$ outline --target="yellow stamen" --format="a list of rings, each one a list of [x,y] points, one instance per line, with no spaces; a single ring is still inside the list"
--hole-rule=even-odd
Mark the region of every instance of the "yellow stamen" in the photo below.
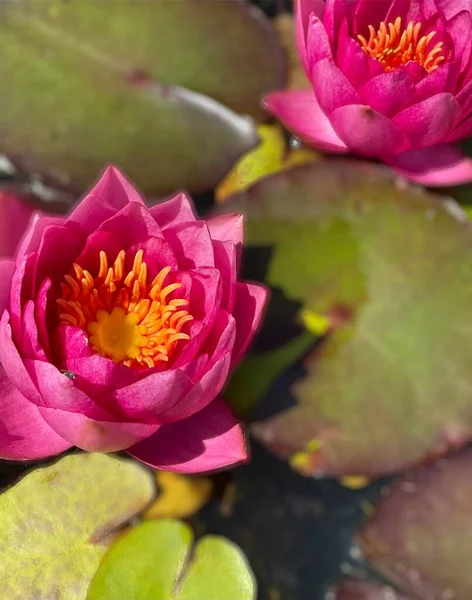
[[[422,23],[409,22],[406,28],[402,32],[402,20],[399,16],[394,23],[381,23],[379,28],[376,32],[373,26],[369,24],[369,31],[370,35],[368,40],[362,35],[357,36],[362,48],[366,54],[379,61],[387,72],[405,65],[410,62],[415,62],[421,66],[428,72],[434,71],[446,58],[444,54],[443,42],[439,42],[431,47],[432,40],[438,34],[434,31],[425,36],[419,37]]]
[[[91,350],[132,368],[150,368],[168,361],[177,343],[191,339],[187,333],[182,332],[182,328],[193,319],[185,308],[189,302],[180,298],[168,298],[183,286],[177,282],[164,286],[164,282],[171,270],[170,266],[163,268],[148,284],[148,265],[143,261],[144,254],[141,249],[135,254],[132,269],[128,274],[124,270],[126,254],[123,249],[110,267],[106,252],[100,251],[98,275],[94,277],[79,265],[75,264],[60,286],[62,297],[57,300],[59,319],[61,323],[82,328],[88,334]]]

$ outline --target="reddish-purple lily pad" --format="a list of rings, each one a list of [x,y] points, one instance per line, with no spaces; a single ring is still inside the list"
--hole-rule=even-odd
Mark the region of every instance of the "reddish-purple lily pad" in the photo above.
[[[384,585],[377,583],[364,581],[353,579],[348,579],[330,589],[325,600],[411,600],[395,591],[391,586]]]
[[[344,474],[375,476],[394,472],[468,442],[472,434],[472,228],[458,206],[394,180],[386,169],[365,163],[344,160],[319,162],[266,178],[224,206],[226,210],[247,212],[246,244],[258,248],[265,262],[265,281],[282,291],[289,300],[331,321],[332,330],[304,363],[306,373],[292,389],[296,405],[252,426],[256,437],[306,475],[335,475]],[[285,317],[276,310],[277,322],[270,321],[270,307],[266,328],[273,330]],[[256,252],[252,250],[249,271],[256,261]]]
[[[0,41],[3,49],[0,73],[2,84],[2,109],[0,113],[0,149],[22,170],[39,173],[52,183],[82,193],[108,162],[118,164],[147,194],[166,194],[181,186],[197,192],[213,188],[237,159],[258,143],[254,125],[244,114],[262,118],[260,96],[268,90],[283,86],[285,75],[283,52],[269,23],[261,13],[244,2],[216,2],[209,0],[90,2],[53,0],[49,2],[37,1],[0,3]]]
[[[472,579],[469,572],[472,549],[472,450],[469,449],[425,467],[416,468],[394,483],[377,506],[374,516],[367,523],[359,535],[359,542],[365,556],[377,570],[416,600],[470,600],[472,596]]]

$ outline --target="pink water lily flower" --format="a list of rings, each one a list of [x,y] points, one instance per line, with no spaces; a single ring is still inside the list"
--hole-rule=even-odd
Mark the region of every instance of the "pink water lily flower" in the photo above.
[[[321,150],[334,153],[352,153],[381,160],[412,180],[431,186],[459,184],[472,180],[472,160],[467,158],[452,144],[472,135],[472,0],[325,0],[296,0],[297,42],[299,53],[313,90],[277,91],[265,97],[265,106],[293,132],[308,143]]]
[[[246,460],[247,452],[242,427],[219,396],[230,370],[243,355],[259,323],[267,292],[260,286],[236,281],[242,241],[242,218],[238,215],[219,216],[205,221],[196,219],[190,202],[183,193],[148,210],[139,195],[116,169],[109,168],[95,187],[67,218],[34,215],[14,259],[0,260],[0,458],[29,460],[52,456],[74,446],[90,451],[125,451],[151,466],[184,472],[209,471]]]

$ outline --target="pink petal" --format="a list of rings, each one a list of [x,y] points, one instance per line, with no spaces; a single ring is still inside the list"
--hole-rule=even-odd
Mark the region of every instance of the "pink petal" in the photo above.
[[[25,305],[23,311],[23,320],[24,326],[22,339],[20,343],[22,351],[22,356],[32,359],[47,360],[46,354],[39,341],[38,330],[35,315],[35,303],[30,300]]]
[[[114,214],[108,219],[100,224],[97,231],[110,233],[116,237],[120,242],[122,248],[126,249],[139,241],[152,236],[162,238],[162,234],[161,229],[158,225],[148,209],[140,203],[133,202],[126,205]]]
[[[360,103],[360,99],[355,89],[346,77],[335,64],[333,60],[328,58],[320,61],[314,67],[312,73],[312,83],[316,98],[322,111],[329,117],[334,110],[341,106]]]
[[[470,0],[435,0],[439,11],[443,13],[447,19],[451,19],[454,15],[462,11],[467,11],[471,12]]]
[[[174,353],[176,358],[174,366],[179,367],[185,365],[196,356],[210,332],[221,305],[222,297],[222,284],[221,275],[216,269],[208,268],[201,268],[189,271],[176,273],[176,280],[181,282],[185,291],[181,296],[189,301],[188,311],[195,319],[186,325],[185,331],[190,337],[190,341],[184,343],[180,350]]]
[[[296,4],[295,8],[296,14],[296,41],[298,52],[305,70],[308,75],[310,75],[308,70],[306,50],[306,45],[308,25],[311,14],[314,14],[317,18],[322,19],[325,7],[324,0],[296,0]]]
[[[359,96],[366,104],[371,106],[375,110],[387,116],[392,116],[410,104],[416,89],[407,74],[399,69],[393,71],[383,73],[371,79],[362,87],[358,91]]]
[[[5,191],[0,191],[0,257],[14,257],[21,240],[25,233],[33,215],[34,211],[32,207],[18,197]]]
[[[452,142],[461,141],[468,137],[472,135],[472,116],[466,120],[458,125],[447,138],[445,141],[448,142]]]
[[[344,21],[341,27],[336,56],[336,63],[340,69],[348,79],[355,89],[367,82],[373,76],[384,73],[384,70],[380,63],[366,54],[362,49],[358,41],[353,39],[350,34],[348,22]]]
[[[459,105],[455,98],[450,94],[444,93],[440,93],[408,108],[394,117],[393,121],[408,137],[413,147],[424,147],[436,144],[444,139],[458,120],[461,114],[461,110]]]
[[[243,242],[243,234],[244,218],[242,214],[232,213],[234,214],[224,214],[215,216],[208,219],[206,221],[212,239],[222,241],[230,241],[237,247],[241,246]]]
[[[41,406],[49,408],[59,409],[83,414],[95,420],[114,420],[113,416],[102,408],[85,393],[76,386],[75,380],[60,371],[51,363],[42,361],[26,359],[24,361],[25,367],[35,386],[38,390],[42,399]]]
[[[193,204],[189,196],[184,193],[178,193],[175,197],[167,201],[154,205],[150,210],[151,215],[152,215],[161,229],[164,230],[168,227],[185,222],[192,222],[196,220]]]
[[[428,74],[420,81],[416,85],[414,96],[414,102],[415,104],[424,100],[434,95],[439,92],[444,92],[453,93],[457,85],[457,80],[460,73],[460,66],[458,62],[453,63],[448,63],[440,66],[435,70]]]
[[[117,405],[126,420],[160,424],[172,422],[179,419],[177,407],[184,403],[183,399],[190,393],[194,385],[184,372],[178,369],[170,369],[165,371],[151,374],[125,387],[110,391],[111,402]]]
[[[73,262],[77,257],[83,245],[83,240],[77,235],[65,226],[53,224],[45,228],[37,252],[37,261],[33,271],[32,294],[36,295],[42,282],[46,278],[50,278],[53,280],[62,280],[64,274],[68,272]]]
[[[368,26],[373,25],[376,29],[382,21],[385,21],[386,15],[391,3],[391,0],[359,0],[355,11],[354,20],[354,34],[366,34],[368,31]]]
[[[165,234],[165,238],[171,247],[176,257],[179,268],[183,270],[191,269],[201,267],[215,267],[213,246],[208,227],[204,221],[196,221],[194,222],[181,223],[166,229]]]
[[[0,458],[12,460],[35,460],[57,455],[70,448],[72,445],[59,436],[47,424],[40,415],[37,406],[31,403],[14,387],[0,365]]]
[[[236,294],[235,305],[233,315],[236,321],[236,338],[233,351],[232,362],[232,366],[236,365],[245,353],[255,334],[260,324],[268,297],[268,290],[260,285],[248,283],[238,283],[236,286]]]
[[[265,97],[264,102],[266,109],[272,114],[281,120],[288,129],[307,143],[323,151],[343,154],[348,152],[347,146],[335,132],[329,120],[321,109],[313,92],[309,91],[280,91],[272,93]]]
[[[422,150],[408,152],[394,157],[389,163],[398,173],[412,181],[424,185],[433,187],[452,186],[472,182],[472,158],[467,157],[455,147],[448,145],[440,145]]]
[[[3,315],[4,310],[8,308],[10,301],[11,284],[15,267],[14,261],[7,259],[0,259],[0,279],[1,283],[0,292],[0,316]]]
[[[469,115],[472,111],[472,80],[466,84],[458,94],[457,93],[456,99],[460,106],[462,111],[463,115]]]
[[[309,22],[306,47],[307,62],[309,70],[307,73],[310,80],[311,78],[313,66],[321,60],[328,58],[333,59],[331,44],[323,24],[320,19],[313,15],[312,15]]]
[[[371,107],[364,105],[350,105],[338,108],[331,114],[331,121],[336,131],[351,150],[365,156],[377,157],[406,151],[409,147],[409,143],[404,133],[387,117],[375,111]]]
[[[358,1],[359,0],[326,0],[326,8],[323,17],[323,21],[329,36],[334,40],[341,23],[345,18],[351,23]]]
[[[456,57],[462,55],[463,52],[467,44],[470,40],[472,32],[472,7],[470,4],[468,10],[459,11],[449,20],[448,20],[446,28],[453,41],[454,51]]]
[[[397,17],[402,17],[402,23],[408,23],[411,19],[415,22],[422,21],[423,17],[418,0],[393,0],[384,21],[393,23]]]
[[[98,228],[102,223],[129,203],[134,202],[145,205],[138,193],[117,168],[112,166],[107,168],[95,186],[78,205],[66,221],[69,226],[78,226],[84,233],[89,234]]]
[[[18,257],[20,258],[24,255],[29,254],[37,250],[41,241],[44,232],[46,228],[52,225],[63,225],[66,221],[65,217],[43,215],[39,213],[35,213],[32,217],[23,239],[18,249]]]
[[[231,313],[234,305],[235,285],[237,280],[238,258],[238,252],[235,246],[232,242],[221,242],[214,239],[213,246],[215,262],[215,266],[221,275],[222,285],[222,294],[221,307]]]
[[[0,321],[0,361],[5,371],[6,375],[15,387],[29,401],[40,406],[44,403],[39,392],[33,383],[28,373],[15,345],[12,340],[12,331],[9,322],[9,313],[5,311]]]
[[[113,452],[128,448],[152,435],[158,428],[158,426],[138,423],[127,423],[108,421],[100,421],[91,419],[81,414],[58,409],[39,407],[38,409],[42,417],[57,433],[71,444],[89,452]]]
[[[245,437],[241,426],[229,409],[221,399],[217,399],[201,411],[186,419],[170,425],[163,426],[153,435],[144,441],[128,449],[128,453],[149,466],[175,472],[190,473],[208,472],[245,462],[248,458],[248,453]]]

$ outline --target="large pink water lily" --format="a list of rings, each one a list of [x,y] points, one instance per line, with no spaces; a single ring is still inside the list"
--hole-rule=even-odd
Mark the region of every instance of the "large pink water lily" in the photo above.
[[[266,97],[265,104],[268,110],[279,118],[292,131],[308,143],[324,151],[335,153],[353,153],[382,160],[409,178],[420,183],[437,186],[463,183],[472,180],[472,162],[451,144],[472,135],[472,0],[325,0],[297,0],[296,12],[298,49],[306,72],[314,90],[275,92]]]
[[[232,368],[245,351],[259,323],[266,295],[260,286],[236,281],[242,238],[242,218],[238,215],[219,216],[205,221],[197,220],[187,197],[181,193],[169,201],[148,209],[138,194],[116,169],[110,167],[96,186],[67,218],[35,215],[31,221],[15,259],[1,259],[0,316],[0,458],[25,460],[53,456],[75,445],[87,451],[114,451],[126,449],[131,455],[155,467],[184,472],[209,471],[246,460],[247,454],[242,428],[219,395]]]

